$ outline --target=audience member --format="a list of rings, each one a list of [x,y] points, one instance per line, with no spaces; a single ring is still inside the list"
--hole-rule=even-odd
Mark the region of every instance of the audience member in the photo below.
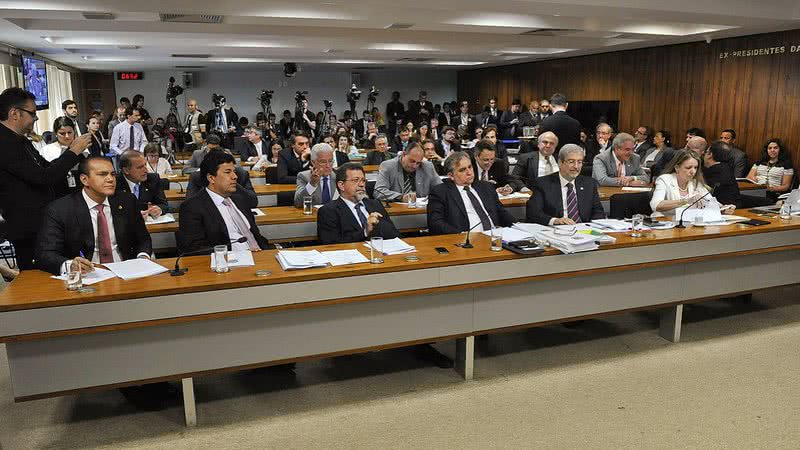
[[[411,132],[406,128],[402,128],[399,132],[398,136],[396,136],[394,141],[392,145],[392,153],[399,154],[405,151],[410,141]]]
[[[111,138],[114,128],[120,123],[126,120],[126,108],[121,106],[116,108],[115,114],[112,114],[107,124],[107,135]]]
[[[612,148],[596,156],[593,163],[593,177],[602,186],[645,186],[649,181],[649,177],[641,167],[639,156],[633,153],[634,139],[630,134],[620,133],[613,139]]]
[[[396,157],[396,154],[389,151],[388,147],[387,136],[383,134],[378,134],[375,138],[374,142],[375,148],[367,153],[366,157],[363,163],[365,165],[379,165],[385,161]]]
[[[552,132],[548,131],[538,135],[538,151],[526,153],[519,155],[518,160],[512,171],[510,179],[510,184],[515,191],[528,192],[532,191],[537,178],[552,174],[558,170],[558,163],[553,155],[558,143],[558,137]]]
[[[89,118],[88,127],[88,131],[91,136],[91,143],[89,149],[89,154],[93,156],[105,156],[106,148],[105,138],[102,133],[101,129],[100,120],[95,117]]]
[[[161,156],[161,148],[159,144],[153,143],[148,143],[144,149],[144,155],[146,159],[146,168],[148,173],[156,174],[160,177],[164,177],[174,174],[171,165],[167,160]]]
[[[277,166],[277,173],[278,183],[283,184],[296,184],[296,177],[299,172],[309,169],[310,159],[309,137],[303,134],[299,134],[292,137],[291,142],[291,148],[282,150],[279,154]]]
[[[426,140],[421,143],[423,150],[424,156],[424,160],[430,162],[433,166],[436,173],[441,176],[446,175],[446,172],[444,168],[444,159],[438,153],[436,149],[436,143],[430,140]]]
[[[560,93],[554,93],[550,100],[550,107],[553,113],[550,117],[543,119],[539,129],[540,133],[550,131],[554,133],[558,139],[558,144],[555,150],[556,154],[564,144],[580,144],[580,133],[581,127],[580,122],[568,115],[566,111],[568,104],[566,97]]]
[[[494,185],[498,194],[503,195],[511,194],[514,190],[511,184],[511,178],[507,161],[496,157],[496,152],[494,146],[487,140],[479,141],[470,155],[475,179],[481,181],[490,183]]]
[[[246,139],[240,149],[240,157],[242,161],[248,161],[253,162],[258,160],[268,154],[267,143],[262,140],[262,130],[255,126],[249,126],[244,129],[244,133],[243,135]]]
[[[699,155],[691,149],[676,150],[675,155],[665,168],[664,173],[657,178],[650,204],[655,216],[665,215],[674,218],[676,214],[676,209],[685,206],[692,205],[695,201],[700,200],[695,206],[702,207],[714,200],[710,195],[700,199],[709,192],[700,169]],[[732,204],[722,207],[726,212],[735,208]]]
[[[198,149],[193,152],[188,163],[188,167],[199,168],[205,156],[210,150],[214,149],[221,148],[221,138],[216,134],[212,133],[208,134],[205,140],[205,145]]]
[[[87,126],[83,123],[81,121],[79,117],[78,105],[73,99],[68,99],[62,102],[62,107],[63,117],[67,118],[72,124],[76,134],[79,136],[87,132]]]
[[[586,146],[586,151],[583,168],[582,169],[582,175],[588,176],[592,176],[594,158],[598,155],[611,148],[614,130],[609,124],[602,122],[596,126],[594,136],[587,139]]]
[[[671,133],[667,130],[662,129],[656,132],[653,138],[653,147],[647,150],[642,159],[642,165],[645,171],[651,171],[651,179],[655,179],[659,174],[652,174],[652,168],[664,158],[671,159],[674,153],[674,149],[671,146]]]
[[[508,156],[507,151],[504,145],[498,138],[498,131],[495,125],[490,125],[483,128],[482,139],[487,139],[495,146],[497,157],[506,160]],[[478,136],[477,129],[476,131],[476,139]]]
[[[145,130],[139,122],[141,118],[140,110],[135,108],[128,108],[125,113],[126,120],[116,125],[113,130],[110,143],[110,151],[117,156],[130,149],[142,151],[148,141],[145,134]]]
[[[731,168],[727,163],[727,159],[730,155],[730,145],[721,140],[715,142],[702,154],[703,158],[703,176],[707,185],[713,189],[712,195],[721,203],[726,204],[738,204],[740,199],[740,191],[735,177]]]
[[[521,105],[521,100],[515,97],[512,101],[510,109],[504,112],[499,121],[498,126],[503,139],[515,139],[522,135],[522,129],[520,125]]]
[[[138,208],[145,220],[149,217],[157,218],[168,211],[167,201],[161,184],[159,175],[154,173],[148,173],[146,159],[143,154],[137,151],[128,150],[119,157],[119,165],[121,173],[117,175],[116,194],[128,193],[136,197]]]
[[[461,151],[461,147],[457,138],[455,129],[449,126],[444,128],[441,141],[432,140],[436,143],[436,152],[443,158],[445,158],[454,152]]]
[[[475,118],[469,114],[469,105],[468,101],[460,101],[460,113],[454,117],[452,126],[457,130],[458,134],[462,141],[466,139],[473,139],[475,134],[475,128],[477,125]]]
[[[653,138],[653,131],[651,127],[647,126],[639,126],[634,134],[635,139],[634,152],[639,155],[641,160],[643,160],[648,150],[654,147]]]
[[[762,158],[753,166],[746,177],[758,184],[766,186],[766,198],[772,202],[777,202],[778,196],[789,191],[794,174],[793,167],[789,152],[782,140],[778,138],[773,138],[768,140],[763,149]]]
[[[336,176],[333,171],[334,149],[329,145],[325,143],[318,143],[313,146],[310,153],[310,168],[297,174],[296,181],[296,190],[294,198],[294,204],[296,208],[304,208],[304,197],[311,196],[313,205],[324,205],[338,197],[338,192],[336,188]]]
[[[404,152],[396,158],[384,162],[380,165],[375,187],[374,197],[381,200],[409,202],[409,193],[415,193],[417,198],[427,197],[432,188],[441,183],[441,179],[436,173],[432,164],[424,159],[424,153],[419,143],[415,142],[410,144]]]
[[[726,129],[721,132],[719,140],[727,144],[729,149],[729,154],[727,161],[731,167],[736,178],[743,178],[747,176],[749,166],[748,165],[747,156],[745,152],[735,146],[736,136],[735,130],[731,129]]]
[[[405,117],[405,107],[401,101],[400,103],[400,94],[397,90],[392,93],[391,101],[386,106],[386,116],[388,132],[389,135],[394,137],[397,133],[397,129],[400,128],[401,124]]]

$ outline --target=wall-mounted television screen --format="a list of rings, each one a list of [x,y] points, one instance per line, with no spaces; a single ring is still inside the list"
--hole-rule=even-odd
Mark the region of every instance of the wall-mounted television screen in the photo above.
[[[579,121],[583,127],[589,130],[589,135],[594,134],[595,128],[598,123],[603,122],[607,123],[615,130],[617,130],[619,121],[619,101],[569,101],[568,114]]]
[[[48,86],[46,68],[44,60],[30,56],[22,55],[22,67],[24,82],[24,89],[34,94],[36,98],[35,102],[37,110],[49,109]]]

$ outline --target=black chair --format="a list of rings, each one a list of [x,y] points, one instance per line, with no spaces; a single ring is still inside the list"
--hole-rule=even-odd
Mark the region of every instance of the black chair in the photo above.
[[[366,185],[366,189],[367,195],[370,198],[374,198],[374,192],[376,181],[367,181]]]
[[[650,215],[653,212],[650,206],[651,192],[636,192],[638,193],[615,194],[610,197],[610,209],[609,218],[620,219],[629,218],[636,214]]]

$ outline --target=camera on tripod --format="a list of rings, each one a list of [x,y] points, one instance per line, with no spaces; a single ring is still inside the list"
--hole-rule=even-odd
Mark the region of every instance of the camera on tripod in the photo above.
[[[212,104],[213,102],[215,108],[220,108],[225,105],[226,100],[225,96],[216,94],[217,93],[213,93],[212,96]]]
[[[322,101],[326,110],[330,110],[333,106],[333,102],[329,100],[326,99]]]
[[[302,101],[306,100],[308,93],[308,91],[296,91],[295,100],[297,103],[301,103]]]
[[[380,91],[374,86],[372,86],[368,95],[368,101],[373,103],[376,101],[376,97],[379,95]]]
[[[179,85],[175,85],[175,81],[176,81],[174,77],[170,77],[168,87],[167,86],[166,99],[167,103],[172,104],[177,104],[177,97],[183,94],[184,88]]]
[[[261,90],[260,97],[259,95],[259,100],[264,103],[269,103],[273,97],[274,91],[275,90]]]
[[[349,103],[353,103],[359,100],[361,96],[362,92],[355,84],[353,84],[350,90],[347,94],[347,102]]]

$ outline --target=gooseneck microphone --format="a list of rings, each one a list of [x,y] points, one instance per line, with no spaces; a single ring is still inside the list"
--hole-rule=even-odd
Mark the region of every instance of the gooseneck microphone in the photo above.
[[[704,198],[712,193],[719,185],[717,182],[712,188],[712,189],[689,205],[682,211],[678,225],[675,226],[675,228],[686,228],[683,224],[683,218],[686,211],[699,202]]]
[[[188,252],[181,253],[176,259],[174,269],[170,271],[170,276],[181,276],[188,272],[188,268],[180,268],[179,264],[180,260],[183,256],[192,256],[206,254],[214,251],[214,247],[208,247]],[[247,238],[243,236],[235,240],[231,240],[231,243],[243,243],[247,242]]]
[[[464,243],[459,244],[455,244],[455,245],[460,247],[469,249],[474,248],[470,241],[470,235],[471,231],[475,229],[477,227],[483,223],[479,222],[474,226],[470,228],[467,232],[466,238]]]

